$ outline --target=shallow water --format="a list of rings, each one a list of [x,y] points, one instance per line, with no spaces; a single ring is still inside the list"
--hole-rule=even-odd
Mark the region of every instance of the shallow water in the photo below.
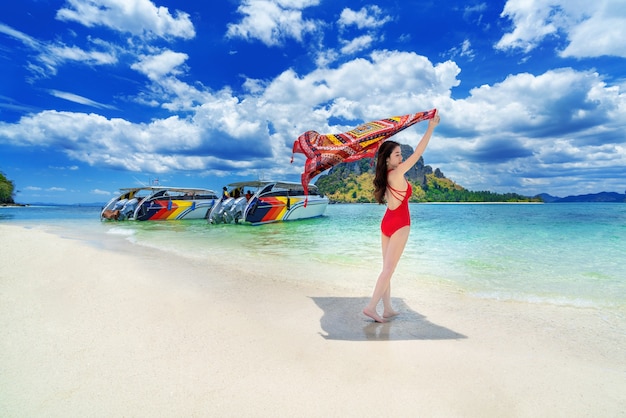
[[[626,205],[594,203],[567,204],[411,204],[412,230],[405,252],[396,272],[397,276],[449,287],[482,298],[626,310]],[[364,271],[372,276],[369,282],[373,283],[381,264],[379,223],[385,207],[373,204],[330,205],[322,218],[257,226],[241,225],[211,225],[204,221],[126,222],[100,222],[98,207],[44,207],[0,208],[0,222],[50,229],[68,237],[84,239],[96,244],[110,244],[120,239],[188,257],[214,259],[261,269],[265,264],[294,271],[293,280],[298,280],[297,269],[318,265],[329,266],[342,271]],[[343,280],[346,276],[320,274],[319,281]]]

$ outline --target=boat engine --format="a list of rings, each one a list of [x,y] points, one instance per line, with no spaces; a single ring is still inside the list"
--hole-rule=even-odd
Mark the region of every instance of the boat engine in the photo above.
[[[242,217],[248,202],[246,197],[238,197],[234,202],[230,208],[224,214],[224,223],[238,223]]]
[[[225,223],[229,223],[226,219],[227,213],[229,209],[234,205],[235,199],[233,198],[228,198],[215,204],[211,210],[209,217],[209,221],[214,224]]]

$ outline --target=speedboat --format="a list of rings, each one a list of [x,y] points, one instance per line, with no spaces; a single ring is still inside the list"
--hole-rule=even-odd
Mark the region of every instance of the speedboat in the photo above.
[[[101,212],[101,220],[135,220],[142,221],[194,219],[205,219],[214,205],[219,201],[219,196],[212,190],[200,188],[187,188],[156,186],[141,187],[120,189],[121,194],[109,201]]]
[[[208,216],[208,221],[215,224],[226,223],[236,223],[243,222],[256,225],[280,221],[287,221],[312,218],[322,216],[329,202],[328,198],[320,195],[316,186],[310,184],[306,195],[301,183],[276,181],[255,180],[232,183],[227,186],[230,190],[227,196],[213,206]]]

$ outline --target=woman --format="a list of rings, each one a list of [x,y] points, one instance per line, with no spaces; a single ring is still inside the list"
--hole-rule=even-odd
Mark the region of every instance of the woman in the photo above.
[[[439,124],[440,118],[437,113],[429,122],[427,130],[412,155],[403,162],[400,144],[393,141],[386,141],[379,147],[374,184],[375,188],[374,192],[376,200],[380,203],[387,203],[387,209],[381,223],[381,230],[383,267],[375,286],[372,297],[368,305],[363,309],[363,313],[377,322],[384,322],[388,319],[398,314],[391,306],[390,280],[406,245],[410,229],[410,217],[408,204],[412,191],[412,187],[404,177],[407,171],[416,164],[426,148],[435,128]],[[382,318],[377,312],[377,306],[381,298],[383,302],[383,313]]]

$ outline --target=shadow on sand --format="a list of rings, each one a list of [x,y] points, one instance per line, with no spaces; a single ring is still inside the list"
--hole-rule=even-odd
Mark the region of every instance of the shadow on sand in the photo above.
[[[344,297],[314,297],[310,298],[325,312],[320,320],[323,333],[320,334],[326,339],[353,341],[365,341],[418,340],[462,339],[467,337],[441,326],[429,322],[426,317],[414,311],[401,299],[392,298],[393,307],[401,314],[385,323],[377,323],[363,315],[361,311],[368,302],[370,298],[362,297],[358,298]]]

